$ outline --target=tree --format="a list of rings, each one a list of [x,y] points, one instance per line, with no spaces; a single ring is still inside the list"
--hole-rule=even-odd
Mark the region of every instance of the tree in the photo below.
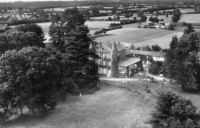
[[[54,26],[52,31],[50,30],[52,36],[53,42],[55,42],[54,46],[57,47],[62,53],[64,63],[65,61],[66,71],[63,72],[65,72],[66,78],[71,78],[73,82],[76,86],[78,90],[91,87],[95,87],[97,85],[98,77],[98,66],[96,62],[96,60],[98,57],[95,53],[92,48],[90,47],[94,45],[94,43],[88,36],[89,31],[87,27],[83,24],[85,24],[85,18],[79,12],[76,8],[75,9],[67,10],[63,13],[61,17],[61,21],[54,23],[53,22]]]
[[[152,45],[152,51],[161,51],[163,49],[158,45]]]
[[[36,33],[32,32],[24,32],[26,33],[17,31],[15,32],[8,32],[5,34],[0,35],[0,54],[1,54],[8,50],[13,50],[11,49],[19,50],[23,48],[23,47],[32,46],[42,47],[44,46],[43,42],[39,41],[38,40]]]
[[[196,90],[200,89],[200,79],[199,81],[200,73],[199,53],[199,45],[200,33],[199,33],[195,32],[197,33],[192,33],[187,35],[183,35],[180,39],[181,40],[177,41],[177,38],[173,38],[173,40],[171,43],[170,48],[167,53],[166,58],[166,70],[169,77],[174,79],[181,85],[183,89],[188,91],[191,90]]]
[[[25,33],[29,32],[30,35],[30,32],[37,34],[36,35],[34,38],[36,44],[37,42],[38,46],[43,47],[44,47],[44,43],[43,43],[45,39],[44,38],[44,33],[41,27],[36,24],[24,24],[26,25],[22,25],[18,27],[18,29],[20,32],[24,32]]]
[[[33,47],[22,48],[19,52],[15,50],[5,52],[0,58],[0,104],[1,114],[4,115],[4,118],[9,115],[18,114],[19,110],[22,115],[24,106],[33,112],[43,113],[55,108],[57,100],[57,95],[60,89],[60,71],[59,62],[55,56],[45,49]]]
[[[193,24],[187,24],[187,28],[184,30],[184,34],[189,34],[196,31],[194,29],[192,25]]]
[[[160,62],[154,62],[154,60],[151,64],[151,65],[149,69],[149,73],[150,73],[154,75],[159,75],[159,74],[164,72],[163,69],[164,71],[163,64]]]
[[[178,22],[179,21],[181,17],[181,13],[179,9],[175,9],[172,17],[172,21],[174,22]]]
[[[159,21],[159,20],[156,16],[155,18],[151,17],[150,16],[149,21],[150,21],[158,23]]]
[[[151,121],[153,128],[195,128],[198,126],[198,122],[195,119],[196,109],[197,109],[192,103],[190,100],[187,100],[178,96],[177,97],[174,93],[168,92],[166,93],[160,93],[158,97],[156,109],[156,112],[153,113],[153,117]]]
[[[167,29],[170,30],[175,30],[176,25],[174,23],[170,23]]]
[[[140,18],[140,22],[146,22],[147,18],[146,15],[143,14],[143,12],[139,11],[137,13],[138,18],[139,16]]]
[[[147,45],[141,47],[138,49],[145,51],[151,51],[151,48]]]

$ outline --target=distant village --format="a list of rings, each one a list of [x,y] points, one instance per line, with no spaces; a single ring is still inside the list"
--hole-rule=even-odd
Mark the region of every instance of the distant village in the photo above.
[[[105,18],[104,20],[113,21],[119,21],[127,23],[131,23],[136,22],[141,18],[138,13],[141,12],[146,16],[148,16],[147,24],[142,27],[156,27],[163,28],[165,24],[169,22],[166,18],[156,19],[156,17],[162,15],[167,17],[173,13],[174,9],[175,8],[179,8],[181,9],[188,8],[196,10],[198,13],[200,10],[200,6],[192,4],[190,5],[186,5],[182,2],[180,2],[173,6],[169,5],[163,6],[164,5],[144,4],[139,3],[131,4],[122,4],[110,6],[96,5],[93,4],[89,6],[74,6],[68,7],[54,8],[33,8],[35,7],[29,8],[2,8],[0,11],[0,23],[2,24],[15,25],[22,23],[29,22],[45,22],[50,21],[51,17],[55,15],[64,12],[64,10],[69,9],[76,7],[87,19],[93,20],[92,16],[93,17],[102,16],[109,16],[109,18]],[[160,24],[153,25],[152,26],[152,21],[155,21]],[[182,12],[185,13],[191,13],[189,12]],[[0,28],[3,29],[3,27]]]

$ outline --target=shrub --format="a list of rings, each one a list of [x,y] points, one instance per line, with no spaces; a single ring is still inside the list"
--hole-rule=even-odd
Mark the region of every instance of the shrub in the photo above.
[[[196,127],[198,123],[197,122],[194,118],[196,111],[196,107],[194,106],[193,105],[191,101],[184,99],[170,92],[162,94],[159,94],[156,108],[157,112],[153,114],[153,118],[151,121],[152,125],[153,123],[153,128],[194,128]]]
[[[60,69],[58,65],[58,61],[56,57],[46,50],[41,48],[29,47],[23,49],[19,51],[14,50],[5,52],[0,58],[0,113],[3,117],[4,120],[14,114],[19,114],[19,112],[23,115],[23,108],[27,108],[34,113],[43,113],[55,108],[57,100],[57,93],[59,89],[60,75]]]
[[[164,67],[162,63],[161,62],[157,62],[153,61],[149,69],[149,73],[150,73],[154,75],[159,75],[159,73],[163,73],[164,71]]]
[[[175,26],[176,26],[174,23],[170,23],[168,27],[168,30],[175,30]]]

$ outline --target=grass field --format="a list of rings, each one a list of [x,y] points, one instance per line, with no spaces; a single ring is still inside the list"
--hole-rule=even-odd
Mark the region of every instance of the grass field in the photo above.
[[[11,122],[6,125],[0,126],[2,128],[151,128],[151,126],[148,122],[151,117],[151,113],[155,110],[156,97],[158,92],[162,93],[163,92],[171,91],[183,97],[191,100],[198,109],[199,113],[200,103],[200,95],[196,94],[191,94],[183,93],[179,87],[170,84],[156,83],[148,83],[149,88],[152,92],[148,94],[145,90],[146,86],[143,80],[137,80],[139,81],[132,82],[102,83],[101,89],[93,94],[85,95],[81,97],[73,96],[69,96],[65,102],[59,104],[55,110],[46,116],[38,118],[28,117],[24,117]]]
[[[86,27],[87,25],[90,31],[90,34],[94,34],[94,32],[100,30],[104,28],[108,28],[111,23],[120,23],[116,21],[88,21],[85,23]],[[41,26],[44,32],[45,38],[46,38],[45,43],[49,42],[50,37],[48,33],[49,33],[49,28],[51,24],[51,22],[47,22],[45,23],[38,23],[39,26]]]
[[[99,42],[104,42],[102,43],[111,42],[118,42],[118,41],[128,45],[132,44],[136,44],[137,46],[148,45],[158,44],[159,45],[163,48],[168,48],[173,35],[180,35],[180,32],[176,31],[170,31],[159,29],[141,29],[132,27],[123,27],[125,28],[121,29],[110,31],[106,34],[111,34],[108,36],[96,38],[96,41]]]
[[[200,23],[200,14],[183,14],[181,17],[181,21],[187,22],[190,23]]]

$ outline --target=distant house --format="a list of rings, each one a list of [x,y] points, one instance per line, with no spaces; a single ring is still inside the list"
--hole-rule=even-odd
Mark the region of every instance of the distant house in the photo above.
[[[99,10],[99,13],[102,14],[112,14],[112,10]]]
[[[104,9],[106,9],[110,10],[114,8],[115,7],[104,7]]]

